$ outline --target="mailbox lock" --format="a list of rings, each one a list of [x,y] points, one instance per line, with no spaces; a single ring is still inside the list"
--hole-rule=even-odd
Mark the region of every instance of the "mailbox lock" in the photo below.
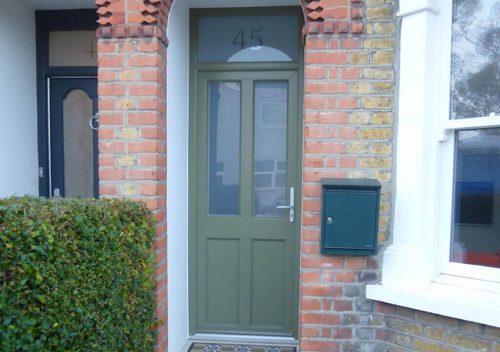
[[[327,224],[332,224],[333,222],[333,218],[329,216],[326,220]]]

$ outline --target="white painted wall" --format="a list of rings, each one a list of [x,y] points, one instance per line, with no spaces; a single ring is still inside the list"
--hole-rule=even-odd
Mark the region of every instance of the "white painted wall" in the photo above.
[[[188,173],[188,167],[189,83],[189,1],[175,1],[170,14],[167,33],[169,40],[167,60],[167,166],[168,173],[167,180],[167,214],[168,234],[167,238],[168,262],[168,351],[181,351],[189,336],[188,313]]]
[[[299,5],[299,0],[184,0],[174,2],[169,18],[167,33],[169,43],[167,61],[167,168],[168,172],[167,185],[168,261],[168,331],[169,351],[181,351],[189,337],[188,284],[188,155],[189,143],[188,139],[189,125],[189,8],[280,6]]]
[[[0,61],[0,197],[29,194],[38,195],[38,167],[36,81],[36,52],[35,37],[36,33],[34,11],[32,7],[17,1],[0,1],[0,46],[1,50]]]

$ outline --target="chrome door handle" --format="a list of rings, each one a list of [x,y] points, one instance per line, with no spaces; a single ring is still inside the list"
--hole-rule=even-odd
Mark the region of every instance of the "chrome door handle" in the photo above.
[[[91,129],[94,130],[98,130],[99,126],[99,113],[96,113],[90,118],[89,123]]]
[[[288,205],[281,205],[275,207],[278,209],[289,209],[289,220],[292,224],[294,221],[294,187],[290,187],[290,204]]]

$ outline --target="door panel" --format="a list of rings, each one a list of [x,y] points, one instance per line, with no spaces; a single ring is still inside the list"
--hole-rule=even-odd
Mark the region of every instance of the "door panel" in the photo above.
[[[283,274],[286,272],[286,241],[282,240],[254,240],[252,243],[252,263],[254,267],[252,271],[251,310],[251,325],[256,326],[263,326],[270,325],[278,328],[286,325],[285,320],[285,305],[286,299],[280,300],[274,299],[277,297],[285,297],[285,278]]]
[[[207,314],[207,321],[212,324],[237,324],[239,319],[239,302],[236,295],[230,290],[223,290],[224,287],[237,287],[238,285],[239,243],[238,239],[209,239],[206,241],[207,249],[207,256],[206,267],[207,271],[206,290],[207,294],[206,298]],[[224,305],[225,309],[219,309],[217,308]],[[224,258],[223,262],[220,258]]]
[[[294,278],[294,268],[296,256],[294,223],[290,222],[288,210],[275,207],[290,204],[290,187],[296,187],[297,147],[297,73],[285,71],[281,72],[215,72],[198,74],[197,112],[196,213],[195,245],[190,254],[196,256],[195,288],[196,314],[196,333],[225,333],[294,336],[297,315],[294,292],[297,288]]]
[[[97,111],[97,82],[95,78],[50,78],[50,170],[51,196],[82,197],[98,197],[97,131],[91,128],[89,122],[91,118]]]

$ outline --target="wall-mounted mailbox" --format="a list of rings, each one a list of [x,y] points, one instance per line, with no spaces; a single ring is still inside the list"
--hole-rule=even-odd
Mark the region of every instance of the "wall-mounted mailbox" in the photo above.
[[[349,255],[375,255],[377,250],[378,224],[380,192],[381,185],[377,180],[367,179],[322,179],[323,197],[322,202],[322,221],[321,254]]]

